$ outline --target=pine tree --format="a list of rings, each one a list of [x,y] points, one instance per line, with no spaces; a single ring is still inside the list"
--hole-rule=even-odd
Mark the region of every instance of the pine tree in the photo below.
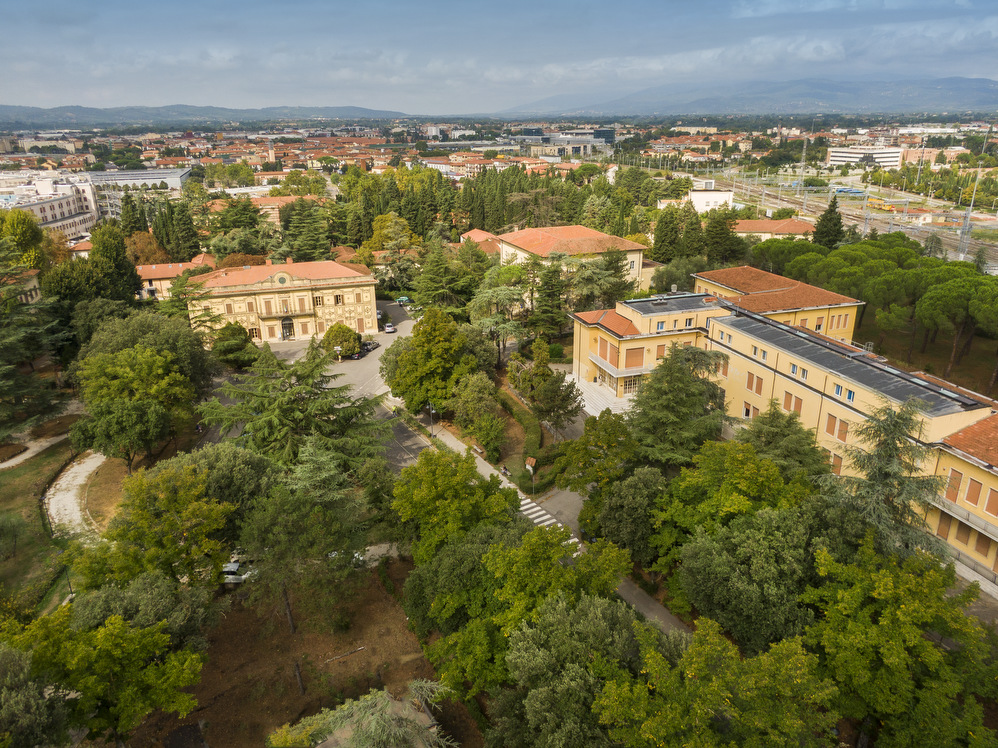
[[[676,258],[681,240],[681,215],[679,209],[674,206],[668,206],[660,212],[655,225],[653,246],[649,255],[654,262],[667,263]]]
[[[172,258],[175,254],[173,232],[173,210],[170,202],[165,200],[160,203],[152,225],[152,231],[157,240]]]
[[[172,232],[174,243],[172,255],[173,259],[182,262],[189,262],[200,250],[200,243],[197,230],[194,225],[192,217],[188,208],[184,203],[179,203],[174,210]]]
[[[552,260],[550,264],[540,273],[538,293],[533,311],[526,326],[539,336],[550,337],[556,337],[564,327],[567,320],[564,301],[565,283],[562,277],[562,266],[560,261]]]
[[[837,198],[834,194],[826,209],[816,222],[813,237],[813,242],[822,246],[833,249],[844,240],[845,234],[843,227],[842,218],[838,211]]]
[[[119,219],[119,224],[125,238],[143,230],[135,200],[130,194],[126,193],[121,200],[121,211]]]

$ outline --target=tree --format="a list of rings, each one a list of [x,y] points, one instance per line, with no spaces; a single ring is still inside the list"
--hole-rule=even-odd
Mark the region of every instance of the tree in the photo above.
[[[143,265],[170,262],[170,258],[165,250],[153,235],[147,232],[137,232],[126,237],[125,242],[128,260],[136,265]]]
[[[97,330],[88,344],[81,349],[80,358],[83,362],[93,354],[113,354],[138,346],[151,349],[162,355],[168,354],[176,371],[186,378],[194,388],[194,396],[200,398],[210,390],[217,365],[210,353],[206,351],[201,336],[192,331],[186,319],[173,318],[152,312],[139,312],[122,319],[111,318]]]
[[[454,390],[454,395],[447,402],[446,407],[453,412],[455,422],[463,429],[469,429],[485,415],[494,415],[498,407],[497,394],[497,389],[495,385],[485,372],[480,371],[465,376],[460,380]]]
[[[242,370],[252,365],[260,355],[260,351],[253,343],[246,329],[238,323],[230,322],[225,325],[218,331],[212,345],[212,351],[217,359],[225,365],[237,370]]]
[[[772,462],[758,457],[751,445],[734,442],[712,442],[704,443],[698,454],[693,457],[693,467],[683,469],[670,485],[669,493],[654,516],[657,531],[654,540],[661,557],[655,568],[666,571],[679,554],[681,548],[696,531],[701,530],[711,535],[719,528],[741,515],[754,513],[762,508],[794,503],[803,493],[798,486],[788,487],[782,479],[778,469]]]
[[[395,486],[392,506],[402,521],[411,523],[414,530],[413,555],[417,565],[428,562],[442,545],[460,538],[477,525],[484,522],[509,521],[519,502],[515,489],[502,487],[502,481],[495,475],[485,478],[478,473],[474,457],[469,450],[464,456],[424,449],[414,465],[404,468]]]
[[[985,631],[978,620],[963,611],[978,595],[976,584],[955,595],[951,590],[955,583],[954,565],[941,566],[936,558],[920,552],[901,560],[876,554],[871,533],[861,547],[854,564],[837,562],[826,551],[818,551],[818,569],[825,583],[807,592],[803,600],[818,607],[817,621],[806,631],[805,640],[818,651],[822,671],[837,682],[839,693],[834,705],[845,715],[862,722],[865,729],[873,729],[878,744],[950,746],[993,743],[997,739],[993,731],[983,726],[983,711],[975,696],[994,698],[996,663]]]
[[[135,270],[134,264],[128,260],[124,238],[120,229],[112,224],[95,227],[91,235],[92,248],[88,255],[87,262],[92,268],[98,281],[95,296],[131,302],[142,284]]]
[[[606,491],[597,520],[604,537],[622,548],[629,550],[633,559],[643,567],[647,567],[654,561],[655,551],[651,543],[653,527],[652,512],[667,489],[667,481],[658,469],[649,467],[639,467],[626,479],[613,485],[612,490]]]
[[[62,744],[66,733],[66,706],[61,694],[47,694],[48,684],[38,681],[31,673],[31,654],[0,643],[0,720],[0,744],[6,748],[33,748],[38,745],[49,745]]]
[[[635,678],[621,671],[605,685],[594,706],[602,723],[610,727],[610,737],[624,745],[636,748],[656,748],[661,745],[814,747],[827,746],[838,715],[828,709],[837,691],[832,683],[817,674],[817,658],[805,651],[799,638],[782,641],[762,655],[742,660],[736,647],[724,638],[718,624],[706,618],[700,618],[691,644],[674,664],[657,646],[649,631],[640,632],[642,664],[641,675]]]
[[[830,472],[828,460],[822,449],[817,446],[815,433],[801,425],[798,413],[791,411],[783,411],[773,399],[766,411],[748,422],[736,435],[737,441],[752,445],[759,457],[770,460],[778,467],[785,482],[789,483],[795,480],[811,481]]]
[[[171,282],[169,296],[158,302],[157,311],[161,316],[182,320],[185,326],[202,336],[210,335],[222,321],[221,315],[212,312],[208,301],[211,295],[204,287],[204,283],[195,280],[196,276],[190,271],[185,271]]]
[[[25,288],[27,267],[19,262],[19,253],[7,239],[0,239],[0,441],[11,433],[29,427],[52,409],[55,399],[55,394],[48,383],[33,372],[31,362],[50,351],[54,345],[54,320],[44,302],[26,303],[20,298]]]
[[[271,748],[288,748],[317,745],[335,732],[337,740],[346,740],[352,745],[368,748],[444,748],[458,744],[427,722],[422,704],[433,705],[451,693],[449,689],[434,681],[415,680],[410,682],[405,697],[397,699],[385,689],[379,691],[373,690],[356,700],[350,699],[334,709],[324,709],[314,716],[304,718],[294,725],[285,725],[267,737],[267,745]]]
[[[817,220],[812,240],[816,244],[832,249],[839,245],[845,237],[841,215],[838,211],[837,197],[833,195],[826,209]]]
[[[552,373],[532,394],[532,408],[539,420],[549,424],[556,432],[560,432],[581,413],[583,405],[581,392],[574,381],[567,380],[567,373],[562,371]]]
[[[699,215],[690,202],[683,204],[681,212],[683,219],[683,228],[680,249],[681,257],[692,257],[707,256],[707,245],[704,237],[702,221]]]
[[[13,511],[0,512],[0,560],[5,560],[16,556],[18,540],[27,530],[28,524],[21,514]]]
[[[627,474],[637,448],[623,416],[605,409],[598,416],[586,418],[582,436],[563,445],[563,454],[556,463],[558,486],[581,493],[585,496],[600,496],[611,485]]]
[[[945,330],[953,336],[951,354],[943,375],[948,378],[954,366],[968,349],[973,337],[977,321],[969,308],[977,296],[983,293],[991,297],[994,293],[988,293],[995,282],[979,276],[967,276],[940,283],[929,288],[917,303],[915,313],[917,320],[929,331]]]
[[[54,613],[40,617],[23,629],[11,631],[10,626],[0,635],[16,648],[31,652],[33,672],[65,694],[70,711],[70,724],[87,728],[89,739],[111,739],[121,744],[149,713],[157,709],[185,716],[196,706],[196,701],[184,689],[198,682],[203,661],[200,655],[185,651],[168,653],[170,637],[162,629],[162,625],[146,628],[133,628],[119,616],[112,616],[96,629],[77,632],[70,624],[73,606],[63,606]]]
[[[171,414],[161,403],[150,399],[113,398],[98,400],[87,404],[88,413],[70,427],[73,446],[78,450],[92,450],[111,458],[120,458],[125,461],[127,472],[131,476],[134,459],[143,450],[150,462],[156,445],[169,436],[172,424]]]
[[[457,277],[451,267],[450,261],[441,244],[434,244],[423,260],[421,265],[420,272],[414,283],[415,297],[417,302],[426,306],[449,307],[457,306],[461,301],[454,291],[454,282]]]
[[[506,442],[506,421],[495,413],[485,413],[474,422],[470,430],[472,435],[479,441],[486,454],[486,459],[494,463],[498,462],[501,458],[502,447]]]
[[[535,622],[524,622],[510,636],[506,660],[512,686],[495,694],[488,711],[493,716],[487,737],[488,745],[510,748],[554,748],[558,746],[610,746],[611,742],[605,726],[601,725],[591,706],[602,691],[603,680],[597,663],[623,668],[635,675],[639,669],[639,646],[634,631],[636,619],[632,610],[621,601],[583,595],[573,604],[566,595],[560,594],[547,599],[540,607]]]
[[[562,277],[562,264],[560,258],[552,258],[540,273],[537,296],[526,326],[537,336],[546,338],[557,337],[563,330],[567,320],[565,309],[565,284]]]
[[[152,472],[140,471],[122,482],[122,503],[106,534],[107,544],[78,548],[74,565],[90,587],[99,587],[107,578],[125,583],[147,571],[156,571],[179,583],[182,578],[188,584],[212,587],[217,584],[222,564],[228,560],[228,550],[219,536],[234,505],[216,501],[205,495],[205,476],[192,467],[171,466]]]
[[[910,400],[896,408],[887,403],[874,410],[854,431],[860,446],[846,446],[847,456],[857,476],[828,477],[828,483],[843,489],[843,499],[863,520],[876,529],[877,548],[883,553],[909,555],[921,549],[933,552],[940,548],[939,541],[926,532],[925,514],[941,490],[941,478],[924,475],[921,466],[929,451],[912,438],[921,431],[918,402]]]
[[[746,247],[744,240],[734,234],[733,227],[737,219],[735,213],[722,208],[713,210],[709,213],[703,235],[705,244],[708,261],[714,264],[721,264],[733,262],[739,260],[744,254]]]
[[[406,407],[412,412],[417,412],[429,403],[439,408],[450,398],[457,382],[475,369],[475,358],[466,352],[464,342],[453,319],[439,309],[429,309],[413,328],[412,340],[398,358],[398,366],[385,381],[391,389],[393,395],[404,400]]]
[[[676,258],[679,253],[682,227],[680,211],[678,207],[670,205],[663,209],[659,214],[655,224],[654,239],[649,258],[656,262],[665,263],[669,262]]]
[[[122,233],[126,239],[137,233],[145,233],[149,231],[144,212],[140,212],[135,200],[130,193],[125,193],[121,199],[121,210],[119,218],[119,223]]]
[[[314,339],[303,356],[290,363],[278,359],[265,343],[256,362],[245,375],[236,375],[236,382],[223,384],[222,393],[232,404],[224,404],[215,397],[198,408],[206,424],[219,426],[223,434],[239,426],[243,429],[235,441],[281,464],[293,465],[305,440],[315,436],[327,447],[362,460],[381,452],[384,424],[374,419],[375,400],[364,397],[350,397],[349,386],[329,386],[340,375],[326,373],[333,360],[334,354],[324,352]]]
[[[172,222],[172,232],[173,244],[171,257],[174,261],[187,262],[200,252],[200,239],[188,206],[183,202],[178,202],[174,208]]]
[[[361,337],[359,333],[342,323],[338,322],[328,328],[322,339],[322,346],[325,351],[340,357],[352,355],[360,351]]]
[[[16,262],[29,268],[42,268],[42,262],[41,245],[44,237],[44,233],[34,214],[28,211],[19,209],[13,209],[0,215],[0,239],[6,239],[13,247],[16,258]]]
[[[719,436],[725,417],[723,390],[711,379],[725,355],[691,346],[671,345],[669,353],[641,383],[628,418],[628,425],[637,444],[637,455],[651,464],[674,470],[690,463],[700,445]]]

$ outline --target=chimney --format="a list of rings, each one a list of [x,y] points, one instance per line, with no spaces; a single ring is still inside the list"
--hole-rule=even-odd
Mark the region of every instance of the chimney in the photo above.
[[[287,263],[285,264],[293,264],[293,260],[292,257],[287,257],[285,262]]]
[[[273,265],[273,263],[272,259],[268,258],[265,260],[265,264],[269,266],[272,265]]]

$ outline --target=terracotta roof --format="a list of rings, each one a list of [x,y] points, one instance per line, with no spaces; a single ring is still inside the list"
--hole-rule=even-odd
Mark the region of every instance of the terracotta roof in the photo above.
[[[491,240],[498,238],[495,234],[479,229],[472,229],[461,235],[462,242],[463,241],[469,240],[481,243],[480,242]]]
[[[696,273],[693,276],[725,287],[740,294],[750,294],[762,291],[770,291],[792,287],[796,282],[782,276],[750,266],[740,266]]]
[[[178,277],[186,270],[193,269],[202,265],[192,263],[156,263],[158,264],[142,265],[136,266],[136,270],[140,278],[144,280],[158,280]]]
[[[253,266],[246,268],[232,268],[219,270],[200,276],[205,288],[221,288],[240,285],[249,285],[261,282],[282,272],[298,279],[321,281],[325,280],[369,278],[374,282],[370,272],[366,267],[331,261],[318,261],[316,262],[290,263]]]
[[[92,248],[92,242],[88,240],[84,240],[74,245],[69,249],[73,252],[81,252],[85,251],[89,252]]]
[[[603,253],[613,249],[630,250],[645,249],[644,245],[614,236],[605,234],[583,226],[582,225],[536,228],[530,228],[501,235],[501,240],[522,250],[545,258],[555,251],[568,255],[593,254]]]
[[[611,309],[576,313],[574,317],[587,324],[601,326],[619,337],[641,334],[631,320]]]
[[[773,312],[783,310],[820,308],[837,305],[854,304],[862,304],[863,302],[807,284],[794,281],[790,288],[766,291],[726,298],[726,300],[749,312],[762,313]]]
[[[944,443],[953,447],[992,466],[998,465],[998,414],[986,418],[942,439]]]
[[[761,234],[766,233],[777,234],[800,235],[813,233],[815,226],[801,219],[789,218],[780,220],[767,219],[747,220],[736,221],[733,231],[737,234]]]

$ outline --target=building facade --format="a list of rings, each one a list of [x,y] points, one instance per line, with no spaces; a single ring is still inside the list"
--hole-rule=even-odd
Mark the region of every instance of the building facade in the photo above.
[[[219,326],[234,321],[246,328],[254,342],[273,342],[322,336],[333,324],[342,323],[361,334],[377,332],[375,279],[366,267],[330,261],[294,263],[289,258],[286,263],[268,264],[258,266],[220,269],[198,277],[209,297],[198,302],[206,310],[219,316]]]

